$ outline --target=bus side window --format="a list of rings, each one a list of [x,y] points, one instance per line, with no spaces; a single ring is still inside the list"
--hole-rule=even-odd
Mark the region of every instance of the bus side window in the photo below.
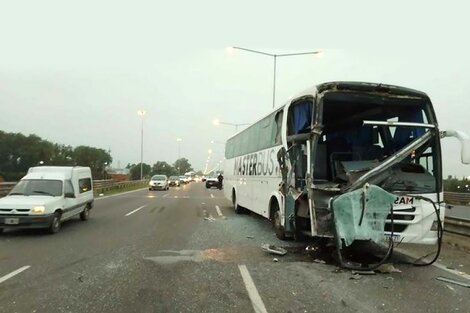
[[[282,140],[282,125],[283,115],[283,111],[281,111],[277,113],[275,117],[275,132],[276,130],[275,139],[275,144],[281,144]]]

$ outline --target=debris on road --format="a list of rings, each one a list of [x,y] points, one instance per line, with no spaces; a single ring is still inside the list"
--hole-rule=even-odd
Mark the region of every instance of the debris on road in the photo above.
[[[348,278],[351,280],[358,280],[362,278],[362,276],[358,274],[355,274],[351,276]]]
[[[437,280],[453,284],[468,288],[470,288],[470,284],[468,283],[463,282],[448,278],[440,276],[436,277],[436,281]]]
[[[402,271],[394,267],[393,264],[387,263],[388,264],[384,264],[380,265],[377,269],[374,270],[380,273],[401,273]]]
[[[254,239],[254,236],[249,235],[247,236],[245,237],[249,239]]]
[[[102,193],[99,194],[100,197],[105,195]]]
[[[216,220],[214,217],[210,216],[208,217],[204,217],[205,220],[211,221],[211,222]]]
[[[273,262],[279,262],[279,259],[277,258],[273,258]]]
[[[272,245],[267,244],[263,244],[261,247],[263,251],[273,254],[279,255],[283,256],[283,255],[287,254],[287,250],[286,250],[283,248]]]
[[[309,252],[313,252],[318,250],[318,247],[314,246],[307,246],[305,249],[305,251]]]
[[[361,271],[353,270],[352,273],[353,275],[357,274],[362,275],[376,275],[376,272],[371,270],[367,270]]]
[[[316,263],[322,264],[326,264],[327,263],[323,260],[319,259],[317,259],[312,260]]]

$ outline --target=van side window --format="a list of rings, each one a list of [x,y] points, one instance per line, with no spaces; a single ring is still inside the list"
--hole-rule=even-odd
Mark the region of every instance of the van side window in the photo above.
[[[64,183],[64,194],[74,194],[74,191],[73,186],[70,180],[66,180]]]
[[[79,192],[82,193],[87,192],[91,190],[92,190],[91,181],[91,179],[89,178],[85,178],[83,179],[79,179]]]

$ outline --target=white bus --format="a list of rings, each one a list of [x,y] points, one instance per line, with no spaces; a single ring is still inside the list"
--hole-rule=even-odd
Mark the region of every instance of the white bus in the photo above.
[[[443,202],[442,165],[440,138],[455,137],[462,143],[462,163],[470,163],[469,139],[465,134],[457,131],[439,131],[436,117],[429,97],[423,92],[401,87],[380,84],[353,82],[332,82],[318,85],[302,93],[247,128],[228,139],[226,145],[224,192],[226,197],[231,200],[237,213],[247,210],[254,212],[271,220],[278,238],[294,237],[299,234],[320,237],[334,237],[336,233],[332,202],[342,195],[354,194],[373,184],[384,192],[377,195],[381,200],[393,195],[389,210],[393,208],[393,216],[387,211],[382,222],[381,235],[393,235],[393,241],[427,244],[437,243],[437,229],[443,224],[436,222],[444,219],[444,210],[439,210]],[[358,207],[362,215],[370,203],[364,191],[363,203],[352,196],[348,200],[351,208],[341,209],[346,212]]]

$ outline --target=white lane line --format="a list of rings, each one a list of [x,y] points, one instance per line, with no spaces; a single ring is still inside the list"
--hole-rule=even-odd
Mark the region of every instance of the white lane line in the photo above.
[[[250,299],[252,303],[255,313],[267,313],[267,311],[263,302],[252,279],[246,266],[244,265],[238,265],[239,269]]]
[[[178,196],[174,196],[175,199],[179,197]]]
[[[183,198],[188,199],[190,197],[188,196],[183,196]]]
[[[146,206],[147,205],[142,205],[144,206],[141,206],[134,210],[124,215],[126,216],[126,217],[140,210]]]
[[[466,278],[464,279],[470,280],[470,275],[464,272],[453,269],[451,269],[444,265],[440,263],[436,262],[435,261],[432,265],[435,267],[455,275],[459,277]],[[420,256],[415,253],[408,251],[406,251],[400,248],[397,248],[393,250],[395,250],[403,254],[415,259],[418,259]]]
[[[215,207],[219,216],[222,217],[224,216],[219,206],[217,204]]]
[[[30,268],[31,266],[27,265],[29,266],[24,266],[2,277],[0,277],[0,283],[2,283],[18,274]]]
[[[212,194],[210,194],[211,198],[214,198],[214,195]]]
[[[169,196],[169,194],[165,194],[161,197],[165,198]]]

